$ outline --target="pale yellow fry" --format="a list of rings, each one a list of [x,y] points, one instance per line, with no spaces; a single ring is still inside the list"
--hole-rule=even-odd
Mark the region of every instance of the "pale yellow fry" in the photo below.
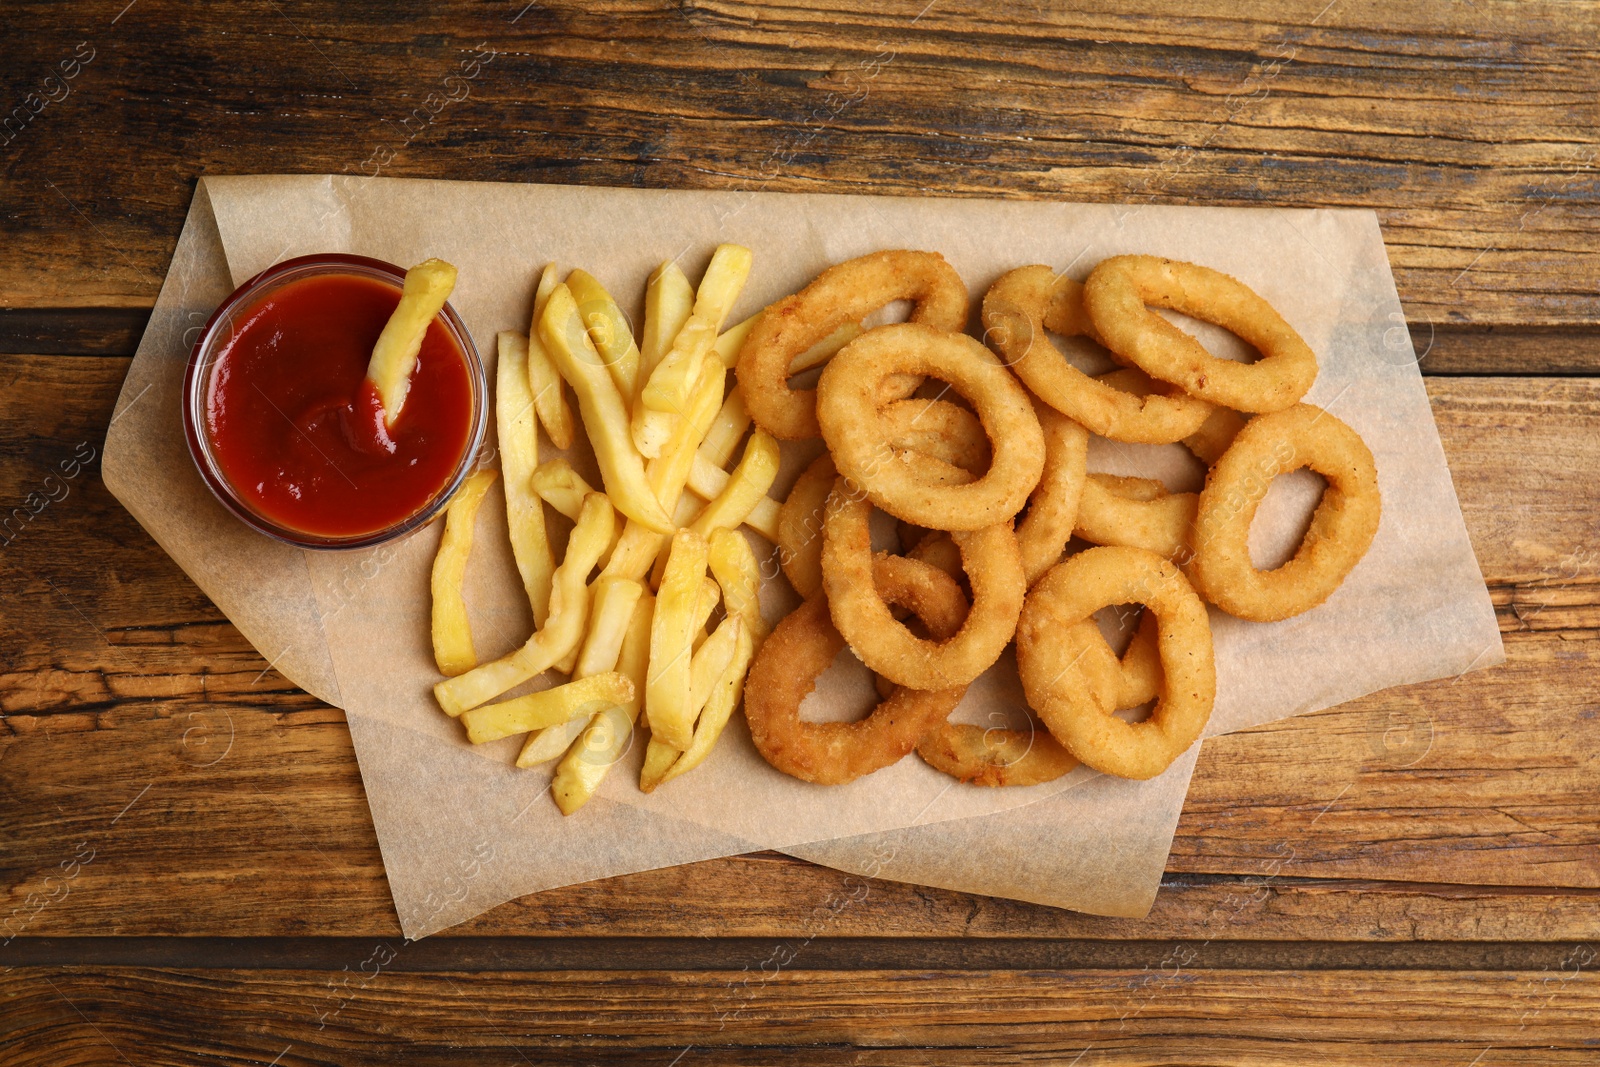
[[[733,662],[744,634],[743,621],[735,616],[729,616],[694,654],[691,672],[691,691],[690,704],[696,721],[701,717],[702,711]],[[653,760],[648,749],[646,763],[641,772],[640,790],[649,793],[663,780],[666,772],[675,762],[666,760],[665,753],[656,752]],[[671,748],[662,741],[653,736],[651,744]]]
[[[686,487],[705,501],[714,500],[724,492],[731,478],[730,474],[719,466],[714,465],[702,454],[697,455]],[[780,502],[765,496],[758,500],[744,519],[745,524],[776,544]],[[692,514],[679,522],[679,513],[675,513],[675,523],[683,525],[692,520]]]
[[[744,402],[742,392],[736,384],[727,394],[716,416],[705,434],[699,452],[717,467],[725,467],[752,421]]]
[[[574,669],[574,677],[581,678],[611,670],[616,663],[636,607],[644,592],[644,586],[636,580],[614,577],[599,578],[593,585],[590,627]]]
[[[703,707],[696,725],[693,741],[690,746],[661,776],[660,782],[669,781],[695,768],[709,755],[740,702],[744,683],[755,654],[755,643],[747,629],[741,629],[737,649]]]
[[[717,367],[717,373],[705,376],[696,389],[689,415],[675,431],[669,446],[648,464],[647,477],[660,503],[667,509],[675,510],[694,462],[698,446],[720,406],[726,372]],[[665,540],[662,535],[630,521],[606,567],[606,572],[642,580],[647,575]]]
[[[477,663],[462,587],[473,538],[475,519],[484,495],[497,476],[496,470],[478,470],[466,479],[448,506],[445,527],[432,568],[432,638],[438,670],[448,676],[459,675],[472,669]]]
[[[575,269],[569,274],[566,283],[576,302],[591,339],[605,363],[625,401],[631,402],[635,392],[641,356],[631,330],[631,325],[608,291],[591,275],[582,270]]]
[[[824,363],[864,331],[859,323],[846,323],[813,346],[791,359],[788,371],[789,375],[795,375]]]
[[[554,289],[539,322],[540,334],[563,376],[572,384],[577,395],[584,425],[597,458],[606,490],[616,508],[646,527],[665,534],[672,529],[668,514],[646,480],[643,460],[632,442],[626,405],[583,327],[571,291],[561,284]]]
[[[518,768],[529,768],[560,757],[570,748],[592,720],[578,718],[530,733],[516,762]]]
[[[587,620],[589,603],[587,580],[610,539],[615,525],[614,510],[605,495],[593,492],[585,500],[584,507],[568,541],[565,557],[554,576],[548,621],[521,648],[505,657],[434,686],[435,697],[447,713],[455,716],[490,699],[551,667],[581,642]]]
[[[639,401],[644,407],[659,411],[675,411],[681,408],[704,369],[704,365],[726,318],[742,291],[752,263],[752,255],[748,248],[725,243],[715,250],[697,291],[693,312],[673,341],[672,347],[654,368],[639,394]]]
[[[779,448],[777,440],[760,428],[751,434],[740,462],[731,475],[724,489],[695,519],[691,528],[708,538],[714,529],[738,527],[761,500],[767,499],[766,493],[777,476],[779,463]]]
[[[535,408],[540,423],[554,446],[564,450],[571,447],[575,434],[575,419],[567,399],[563,380],[540,337],[536,333],[530,336],[527,369],[530,390],[533,395]]]
[[[485,705],[465,711],[461,717],[471,743],[481,744],[512,735],[540,729],[579,718],[592,718],[600,709],[630,700],[635,691],[632,681],[619,673],[608,672],[565,683],[542,691],[499,703]]]
[[[707,625],[721,598],[720,586],[714,579],[708,576],[703,580],[699,599],[695,608],[695,621],[692,631],[694,635],[691,647],[696,651],[708,637]]]
[[[497,335],[496,419],[510,537],[514,557],[532,608],[536,628],[545,625],[555,564],[547,533],[542,504],[530,481],[538,461],[537,428],[527,370],[528,338],[514,331],[502,331]]]
[[[721,529],[710,534],[708,545],[708,565],[719,586],[727,614],[738,615],[744,622],[757,649],[771,630],[761,612],[759,593],[761,582],[760,566],[746,538],[736,530]]]
[[[536,290],[534,302],[533,316],[535,321],[541,316],[549,297],[557,285],[561,283],[560,271],[556,264],[550,263],[543,268]]]
[[[561,674],[573,675],[579,651],[578,647],[574,647],[551,667]]]
[[[443,260],[430,258],[406,271],[400,299],[373,348],[366,374],[375,387],[384,415],[385,426],[393,428],[406,400],[412,375],[427,329],[443,308],[456,282],[457,269]]]
[[[693,309],[695,294],[692,285],[675,263],[668,261],[656,269],[647,283],[644,324],[641,337],[639,370],[634,393],[629,397],[632,414],[631,430],[636,446],[643,455],[652,458],[658,455],[680,417],[675,411],[652,411],[640,402],[639,393],[687,321]]]
[[[683,750],[692,741],[693,715],[690,703],[692,648],[699,602],[708,560],[708,545],[704,537],[690,530],[678,530],[673,536],[673,547],[658,593],[652,624],[650,658],[644,705],[654,739]]]
[[[736,365],[740,350],[749,334],[759,320],[762,312],[757,313],[722,332],[713,346],[714,351],[725,367],[732,369]]]
[[[609,770],[626,751],[641,705],[648,665],[649,639],[655,599],[646,594],[637,603],[621,647],[616,669],[635,683],[635,696],[631,701],[604,710],[590,723],[559,764],[551,784],[552,794],[563,813],[570,815],[590,799]]]
[[[644,792],[651,792],[664,777],[668,770],[682,755],[681,751],[652,737],[647,745],[645,759],[641,768],[640,781],[640,789]]]
[[[579,515],[584,497],[595,491],[564,457],[556,457],[536,467],[531,477],[531,488],[542,500],[568,519],[575,521]]]

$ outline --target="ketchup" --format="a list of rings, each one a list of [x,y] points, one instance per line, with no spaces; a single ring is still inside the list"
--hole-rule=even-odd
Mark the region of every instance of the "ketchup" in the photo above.
[[[218,467],[247,507],[276,525],[318,537],[358,536],[391,528],[423,509],[453,477],[466,449],[472,425],[472,385],[464,353],[437,318],[428,328],[401,413],[393,426],[385,428],[376,392],[365,376],[373,346],[400,298],[400,288],[358,275],[323,274],[288,283],[242,310],[221,340],[206,389],[205,428]]]

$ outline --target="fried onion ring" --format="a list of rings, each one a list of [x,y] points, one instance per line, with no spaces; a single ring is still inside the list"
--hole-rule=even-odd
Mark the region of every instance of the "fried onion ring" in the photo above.
[[[1125,778],[1148,779],[1161,773],[1201,735],[1215,700],[1216,680],[1210,629],[1205,606],[1174,565],[1151,552],[1130,547],[1100,547],[1085,551],[1052,568],[1030,592],[1016,632],[1019,671],[1028,700],[1055,737],[1077,758],[1098,770]],[[1112,715],[1107,701],[1100,700],[1083,666],[1083,642],[1105,641],[1089,617],[1103,606],[1142,602],[1156,617],[1158,651],[1163,674],[1155,707],[1146,721],[1130,724]]]
[[[1025,390],[986,348],[966,335],[943,332],[913,322],[876,327],[844,347],[824,371],[817,388],[817,415],[837,468],[882,509],[903,520],[932,529],[975,530],[1009,521],[1022,507],[1039,480],[1044,462],[1044,436]],[[934,484],[918,476],[918,464],[896,462],[895,451],[883,435],[875,397],[881,379],[895,372],[927,375],[948,383],[973,406],[991,445],[992,461],[984,475],[964,485]]]
[[[796,482],[779,510],[777,548],[780,567],[794,589],[804,599],[808,599],[821,589],[822,530],[827,500],[838,475],[831,456],[824,451],[811,463]]]
[[[1077,535],[1094,544],[1130,546],[1146,549],[1171,560],[1186,560],[1199,500],[1196,493],[1170,493],[1159,480],[1096,473],[1087,474],[1076,524]]]
[[[1269,303],[1237,279],[1208,267],[1146,255],[1126,255],[1108,258],[1097,265],[1083,285],[1082,302],[1101,340],[1115,355],[1138,366],[1153,377],[1176,384],[1195,397],[1243,412],[1271,412],[1296,404],[1314,383],[1318,368],[1316,356],[1302,338]],[[1193,337],[1150,309],[1153,304],[1226,328],[1256,348],[1263,357],[1252,364],[1214,357]]]
[[[1058,779],[1078,766],[1080,762],[1044,729],[1036,727],[1027,731],[984,727],[972,724],[946,722],[935,728],[917,746],[918,755],[931,766],[967,784],[989,787],[1024,786],[1041,784]]]
[[[1212,413],[1196,432],[1183,439],[1184,446],[1207,466],[1214,465],[1226,451],[1248,420],[1247,416],[1228,408],[1218,406],[1213,408]]]
[[[1051,342],[1047,330],[1066,336],[1084,335],[1098,342],[1099,336],[1082,308],[1083,285],[1042,265],[1015,269],[995,282],[983,299],[982,314],[986,341],[1041,400],[1101,436],[1120,441],[1143,443],[1172,443],[1196,431],[1210,412],[1210,405],[1187,395],[1167,395],[1157,386],[1141,391],[1122,387],[1126,378],[1094,378],[1075,368]]]
[[[1251,419],[1211,470],[1200,496],[1193,541],[1194,557],[1188,571],[1200,593],[1227,613],[1252,621],[1278,621],[1319,606],[1337,589],[1370,547],[1381,520],[1381,499],[1373,455],[1359,435],[1345,423],[1315,405],[1303,404]],[[1248,546],[1249,528],[1274,477],[1304,467],[1324,476],[1328,483],[1295,556],[1277,569],[1262,572],[1252,564]]]
[[[981,422],[971,411],[944,400],[914,398],[894,401],[883,406],[879,414],[885,438],[897,453],[914,453],[927,456],[959,469],[970,476],[967,481],[982,475],[991,464],[991,450]]]
[[[958,631],[944,640],[919,638],[893,616],[873,582],[874,564],[869,532],[870,504],[851,495],[847,481],[841,479],[828,501],[822,561],[823,584],[834,623],[866,666],[902,686],[929,691],[969,683],[996,661],[1013,636],[1027,588],[1020,554],[1009,522],[953,535],[973,594],[972,607]]]
[[[843,784],[892,764],[910,752],[924,735],[948,717],[965,693],[965,685],[928,692],[899,687],[866,718],[856,722],[803,722],[799,706],[844,645],[844,639],[832,625],[825,596],[816,594],[780,622],[763,643],[749,673],[745,690],[745,708],[752,739],[764,758],[779,771],[821,785]],[[951,632],[959,627],[967,605],[954,581],[929,566],[900,557],[883,556],[875,562],[868,581],[876,586],[885,600],[910,609],[934,632]]]
[[[1026,581],[1030,586],[1060,559],[1076,525],[1085,487],[1088,433],[1082,426],[1044,404],[1034,404],[1045,439],[1045,462],[1039,482],[1030,496],[1027,513],[1015,527],[1016,537],[1023,562]]]
[[[762,314],[740,350],[736,375],[753,421],[777,438],[795,440],[820,436],[814,391],[789,388],[790,361],[847,323],[857,322],[895,300],[908,299],[915,303],[909,320],[940,330],[961,331],[967,326],[969,293],[955,270],[936,252],[882,251],[841,263],[824,271],[800,292],[773,303]],[[907,396],[920,379],[911,379],[897,392]]]

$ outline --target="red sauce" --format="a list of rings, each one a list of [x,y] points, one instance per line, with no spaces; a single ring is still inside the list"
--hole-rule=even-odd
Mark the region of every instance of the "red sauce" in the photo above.
[[[373,346],[399,300],[399,289],[365,277],[330,274],[301,279],[266,295],[237,315],[212,368],[206,399],[206,428],[218,466],[244,504],[270,522],[302,533],[330,537],[355,536],[390,528],[422,510],[453,477],[467,444],[472,424],[472,390],[464,353],[438,319],[429,326],[398,422],[385,432],[376,395],[365,376]]]

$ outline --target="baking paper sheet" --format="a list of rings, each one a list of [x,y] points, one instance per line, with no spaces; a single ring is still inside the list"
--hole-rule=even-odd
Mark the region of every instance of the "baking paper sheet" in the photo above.
[[[454,303],[492,368],[496,330],[525,327],[534,272],[547,261],[588,268],[635,309],[649,269],[676,255],[693,278],[720,240],[750,245],[757,263],[736,319],[797,288],[827,264],[882,247],[935,248],[957,266],[977,296],[1006,268],[1041,261],[1081,277],[1101,257],[1137,250],[1204,262],[1239,276],[1273,302],[1322,356],[1323,370],[1312,398],[1354,425],[1374,448],[1385,493],[1385,519],[1372,552],[1328,605],[1290,622],[1259,627],[1216,615],[1220,695],[1211,734],[1256,724],[1384,688],[1500,661],[1498,630],[1461,519],[1371,213],[1095,206],[1024,202],[647,191],[314,177],[209,179],[203,184],[106,444],[107,484],[285,675],[346,710],[405,932],[417,937],[534,889],[761,847],[782,847],[852,870],[1117,914],[1143,914],[1154,894],[1193,763],[1188,758],[1151,783],[1106,783],[1085,772],[1031,791],[957,787],[913,758],[845,788],[814,788],[771,771],[737,722],[703,768],[645,796],[622,767],[580,817],[562,820],[544,790],[547,774],[512,769],[513,742],[473,749],[430,701],[434,669],[427,640],[427,577],[438,530],[365,554],[296,553],[247,532],[210,499],[190,465],[179,434],[177,390],[192,330],[236,283],[284,257],[346,250],[406,264],[437,254],[462,270]],[[530,625],[501,531],[482,521],[468,589],[482,654],[494,655],[522,642]],[[1175,452],[1096,447],[1094,466],[1185,474]],[[1265,541],[1287,540],[1305,503],[1290,484],[1270,497],[1258,526]],[[961,843],[1014,852],[1009,863],[973,865]],[[1052,825],[1053,850],[1023,849]]]

